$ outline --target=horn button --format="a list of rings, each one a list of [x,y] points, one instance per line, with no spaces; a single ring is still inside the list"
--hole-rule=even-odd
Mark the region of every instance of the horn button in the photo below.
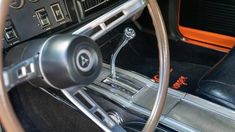
[[[93,58],[94,59],[91,55],[91,54],[88,50],[84,49],[80,51],[79,52],[77,55],[76,60],[76,64],[78,68],[79,69],[84,72],[89,72],[87,71],[91,70],[92,67],[94,63],[94,62]]]

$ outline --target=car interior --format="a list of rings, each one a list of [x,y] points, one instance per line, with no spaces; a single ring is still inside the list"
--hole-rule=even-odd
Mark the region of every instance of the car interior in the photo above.
[[[235,132],[235,51],[233,47],[235,43],[235,0],[224,1],[218,0],[0,0],[0,36],[1,40],[0,71],[2,75],[0,79],[0,132],[19,132],[23,131],[32,132],[71,132],[75,131],[88,132],[104,131],[109,132],[149,132],[153,131],[158,132],[195,132],[202,131]]]

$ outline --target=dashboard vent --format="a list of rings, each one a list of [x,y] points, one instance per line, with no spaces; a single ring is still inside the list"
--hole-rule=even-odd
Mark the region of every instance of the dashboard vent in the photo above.
[[[81,11],[82,10],[81,18],[84,19],[84,18],[94,14],[96,14],[102,10],[110,8],[111,6],[116,4],[117,3],[121,1],[124,1],[122,0],[77,0],[78,7]]]

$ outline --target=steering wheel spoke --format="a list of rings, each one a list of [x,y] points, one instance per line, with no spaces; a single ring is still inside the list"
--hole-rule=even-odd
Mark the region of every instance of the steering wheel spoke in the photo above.
[[[39,76],[38,71],[37,65],[38,61],[38,56],[33,56],[35,57],[32,57],[20,62],[20,63],[8,66],[9,67],[4,68],[3,74],[5,87],[6,87],[8,93],[14,86],[15,86],[19,84],[27,81],[37,77]]]
[[[103,130],[107,132],[116,131],[121,132],[125,132],[125,130],[119,125],[115,123],[101,107],[90,97],[82,87],[73,87],[69,88],[61,90],[64,95],[80,110],[88,117],[97,125]]]

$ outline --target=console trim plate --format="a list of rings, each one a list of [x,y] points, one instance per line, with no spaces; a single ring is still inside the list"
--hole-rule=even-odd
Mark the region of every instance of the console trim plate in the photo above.
[[[142,1],[144,0],[128,0],[128,1],[110,11],[87,24],[80,28],[76,29],[71,33],[74,35],[84,35],[89,37],[93,39],[93,40],[97,40],[98,39],[111,30],[120,24],[134,15],[138,12],[144,9],[145,5],[146,6],[145,2]],[[123,13],[123,15],[119,18],[107,25],[105,23],[106,21],[120,13]],[[94,34],[90,35],[86,35],[86,32],[93,29],[98,26],[102,27],[101,28],[101,30]]]
[[[211,113],[210,119],[211,118],[216,118],[218,114],[219,116],[220,114],[221,119],[225,121],[231,121],[228,125],[235,123],[235,122],[234,111],[231,110],[208,101],[192,95],[182,92],[174,90],[169,88],[168,93],[168,97],[172,98],[171,99],[166,101],[168,105],[165,105],[166,109],[161,117],[160,122],[165,125],[169,127],[178,131],[199,131],[200,129],[205,130],[205,126],[201,126],[204,128],[197,128],[193,127],[190,123],[186,124],[180,121],[181,120],[176,120],[172,114],[176,114],[179,118],[184,117],[181,115],[176,113],[179,113],[184,114],[184,110],[180,112],[181,109],[178,109],[178,105],[187,104],[184,108],[186,111],[188,105],[192,106],[192,108],[196,108],[199,112],[199,113],[186,112],[187,114],[189,113],[196,114],[200,114],[200,112],[208,112]],[[109,65],[105,64],[103,64],[103,70],[100,75],[94,83],[85,88],[93,90],[103,95],[107,98],[114,101],[125,108],[131,110],[133,110],[146,116],[149,116],[151,111],[149,107],[147,108],[136,102],[136,101],[145,102],[140,100],[144,98],[143,97],[143,93],[148,92],[149,96],[151,96],[149,90],[145,88],[142,88],[137,94],[133,95],[133,98],[127,99],[114,92],[110,91],[106,88],[102,88],[101,82],[104,78],[102,77],[106,77],[110,76],[110,72]],[[123,69],[117,68],[118,74],[116,75],[122,74],[133,77],[134,79],[141,80],[145,85],[151,89],[153,89],[152,88],[156,90],[158,88],[158,84],[157,84],[153,82],[149,78],[139,74],[131,71],[127,71]],[[177,101],[172,103],[172,99],[177,99]],[[231,130],[231,126],[230,128],[226,128],[228,131]],[[133,99],[136,98],[140,98],[136,100]],[[145,93],[144,97],[147,97]],[[206,120],[204,122],[208,120],[206,118]],[[230,115],[234,114],[233,116]],[[216,128],[211,129],[212,130]]]

